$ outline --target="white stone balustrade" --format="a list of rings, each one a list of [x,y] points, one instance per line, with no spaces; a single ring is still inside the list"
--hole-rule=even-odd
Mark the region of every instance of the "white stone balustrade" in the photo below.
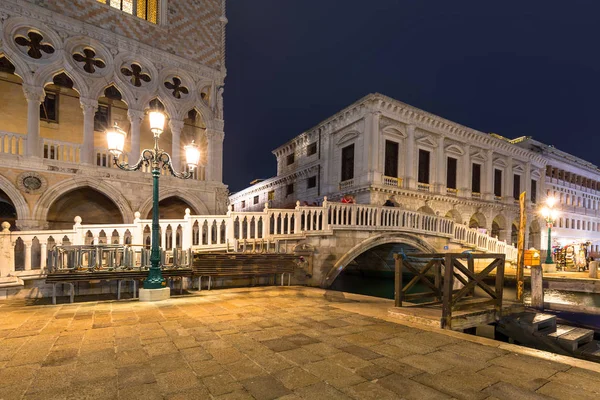
[[[66,162],[77,163],[81,162],[81,145],[73,143],[43,138],[43,141],[41,154],[43,158],[48,159]]]
[[[4,131],[0,131],[0,154],[6,154],[17,155],[24,154],[26,150],[27,143],[27,139],[26,135]]]
[[[399,208],[370,205],[336,203],[325,200],[322,206],[297,206],[293,209],[271,209],[267,207],[261,212],[229,212],[225,215],[190,215],[188,208],[183,219],[160,219],[160,247],[168,251],[176,248],[200,251],[219,251],[235,249],[239,240],[298,240],[313,235],[335,235],[335,231],[352,230],[403,232],[443,238],[466,247],[481,251],[506,254],[507,260],[516,261],[517,250],[512,246],[447,218]],[[132,224],[81,225],[81,219],[77,216],[72,230],[10,231],[5,223],[0,234],[0,265],[5,265],[0,271],[14,272],[18,269],[45,268],[47,251],[57,244],[71,244],[78,245],[95,243],[126,244],[136,247],[149,246],[152,220],[141,220],[138,212]],[[7,269],[5,263],[13,264]]]

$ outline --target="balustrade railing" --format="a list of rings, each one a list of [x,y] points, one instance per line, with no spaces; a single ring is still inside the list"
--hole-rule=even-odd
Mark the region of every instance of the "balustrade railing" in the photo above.
[[[42,157],[46,159],[68,162],[77,163],[81,162],[81,145],[73,143],[43,138],[42,151]]]
[[[354,186],[354,179],[347,179],[349,180],[341,181],[339,184],[339,190],[341,191],[346,190]]]
[[[424,183],[419,183],[421,182],[417,183],[417,189],[421,191],[425,191],[429,192],[430,190],[430,184]]]
[[[24,154],[26,146],[26,135],[4,131],[0,131],[0,154],[6,154],[17,155]]]
[[[383,184],[387,186],[396,187],[401,188],[403,182],[402,178],[395,177],[383,176]]]
[[[293,240],[312,235],[333,234],[338,230],[400,231],[447,238],[452,241],[480,251],[506,254],[507,260],[516,260],[516,249],[502,241],[439,216],[392,207],[329,202],[325,199],[322,206],[297,206],[293,209],[271,209],[267,207],[261,212],[238,212],[230,211],[225,215],[191,215],[187,209],[183,219],[160,219],[160,247],[165,251],[181,250],[210,251],[229,251],[237,248],[238,242],[274,243],[280,240]],[[11,232],[5,223],[0,234],[0,276],[5,276],[10,272],[45,268],[47,264],[47,254],[55,245],[125,245],[149,249],[151,242],[151,220],[143,219],[136,212],[136,218],[132,224],[102,225],[81,225],[81,218],[76,217],[73,229],[63,230],[17,231]]]

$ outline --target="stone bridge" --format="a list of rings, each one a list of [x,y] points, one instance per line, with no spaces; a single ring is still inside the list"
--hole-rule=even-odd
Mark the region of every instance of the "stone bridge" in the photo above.
[[[369,251],[386,246],[400,246],[395,249],[435,252],[471,250],[505,254],[508,261],[516,260],[516,249],[502,241],[443,217],[391,207],[328,202],[326,198],[321,206],[297,206],[293,209],[265,209],[259,212],[235,212],[230,210],[226,215],[191,215],[188,209],[183,219],[160,219],[161,235],[161,247],[168,252],[178,249],[200,252],[294,252],[299,255],[299,265],[304,270],[295,275],[299,283],[315,286],[328,287],[343,270],[358,257]],[[151,220],[142,220],[139,213],[135,213],[135,220],[130,224],[106,225],[84,225],[78,216],[72,230],[10,231],[8,224],[4,222],[0,236],[0,284],[23,279],[41,279],[45,273],[47,251],[57,244],[98,244],[105,243],[130,245],[136,250],[150,245]],[[142,262],[140,250],[137,263]]]

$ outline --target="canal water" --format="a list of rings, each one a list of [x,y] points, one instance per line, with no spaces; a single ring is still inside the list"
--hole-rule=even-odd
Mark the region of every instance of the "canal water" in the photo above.
[[[394,274],[390,271],[388,272],[371,273],[367,274],[355,273],[350,274],[342,273],[333,283],[330,289],[341,291],[391,299],[394,298]],[[597,307],[600,311],[600,294],[595,294],[545,289],[544,296],[546,302],[589,307]],[[562,320],[578,325],[594,328],[597,332],[600,331],[600,315],[588,315],[581,313],[558,312],[557,315]],[[505,285],[503,296],[506,300],[516,300],[516,288],[509,283]],[[409,291],[412,293],[427,291],[427,287],[421,284],[417,284]],[[527,305],[530,301],[531,295],[530,290],[526,288],[524,292],[524,300]],[[412,275],[405,274],[402,281],[407,282],[412,279]]]

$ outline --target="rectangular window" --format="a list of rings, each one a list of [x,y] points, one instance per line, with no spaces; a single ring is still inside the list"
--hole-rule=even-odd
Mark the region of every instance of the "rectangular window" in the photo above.
[[[384,174],[385,176],[397,178],[398,176],[398,167],[399,145],[397,142],[386,140],[385,145],[385,157]]]
[[[315,142],[310,144],[307,147],[307,156],[309,156],[313,155],[317,153],[317,143]]]
[[[479,164],[472,164],[472,182],[471,189],[473,193],[481,193],[481,165]]]
[[[307,179],[307,188],[312,188],[316,187],[316,176],[312,176]]]
[[[135,4],[136,6],[134,10],[134,0],[97,0],[99,3],[108,4],[112,7],[132,15],[136,15],[138,17],[153,23],[158,23],[159,5],[159,0],[137,0]]]
[[[269,191],[268,194],[268,200],[270,201],[274,200],[275,196],[275,191],[273,190],[274,191]]]
[[[429,184],[430,180],[430,152],[425,150],[419,149],[418,170],[418,182],[421,183]]]
[[[259,196],[257,195],[258,196],[254,196],[253,200],[253,204],[255,205],[259,203]]]
[[[532,204],[536,204],[537,200],[537,181],[536,181],[532,179],[531,182],[531,196],[530,196]]]
[[[515,173],[513,180],[513,197],[515,200],[519,200],[520,192],[521,191],[520,186],[521,188],[520,181],[520,175],[516,175]]]
[[[94,116],[94,130],[97,131],[103,132],[110,127],[110,105],[99,104],[96,112]]]
[[[44,100],[40,105],[40,120],[58,123],[58,93],[46,92]]]
[[[294,185],[293,183],[286,185],[286,196],[292,195],[294,192]]]
[[[241,208],[244,209],[246,206],[246,202],[244,199],[242,202]]]
[[[354,144],[342,148],[341,182],[348,180],[353,179],[354,175]]]
[[[448,156],[447,161],[447,182],[446,184],[447,188],[453,189],[457,189],[457,159]]]
[[[286,165],[290,165],[294,163],[295,161],[295,157],[294,153],[287,155],[286,164]]]
[[[497,198],[502,196],[502,170],[495,169],[494,172],[494,194]]]

